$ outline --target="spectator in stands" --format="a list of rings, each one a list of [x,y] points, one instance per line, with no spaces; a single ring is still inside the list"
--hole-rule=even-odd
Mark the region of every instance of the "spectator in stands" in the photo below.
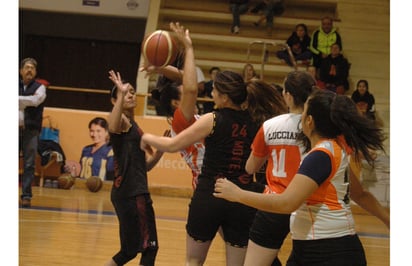
[[[320,67],[322,59],[327,57],[330,53],[332,44],[338,43],[342,50],[342,43],[341,36],[333,26],[333,18],[326,16],[321,19],[321,27],[317,30],[313,32],[310,45],[310,49],[313,55],[313,64],[317,69]]]
[[[202,70],[199,66],[196,66],[197,81],[198,89],[198,97],[203,97],[204,93],[205,87],[204,88],[206,82],[205,79],[205,77]],[[202,102],[197,102],[197,109],[198,109],[200,114],[204,113],[204,109],[203,104]]]
[[[263,11],[263,15],[260,17],[258,21],[254,23],[255,26],[259,26],[262,22],[266,20],[266,26],[267,32],[270,36],[272,34],[274,17],[282,15],[285,9],[284,4],[284,0],[263,0],[255,9],[258,7]]]
[[[232,33],[238,34],[240,30],[240,15],[245,13],[248,11],[249,7],[249,0],[230,0],[229,3],[230,10],[232,14],[233,18],[231,30]]]
[[[202,70],[199,66],[196,66],[197,79],[198,87],[198,96],[200,96],[204,94],[205,77]]]
[[[253,79],[259,79],[259,75],[256,72],[253,65],[249,63],[248,63],[244,65],[243,72],[243,77],[245,82],[249,81]]]
[[[105,118],[99,117],[95,117],[88,123],[89,133],[90,137],[93,143],[84,147],[81,154],[80,161],[80,172],[79,176],[86,179],[92,176],[100,177],[103,180],[113,180],[114,174],[113,152],[112,147],[109,142],[108,122]],[[70,169],[76,165],[65,164],[65,171],[72,173],[74,169]]]
[[[366,80],[359,80],[357,83],[356,89],[352,94],[351,98],[355,103],[359,111],[366,116],[371,119],[374,120],[376,119],[375,112],[375,99],[373,95],[369,92],[369,88],[368,81]]]
[[[315,80],[316,80],[316,84],[318,88],[323,89],[325,89],[325,84],[321,81],[319,80],[319,76],[315,66],[312,65],[308,65],[307,68],[307,73],[308,71]]]
[[[213,89],[213,83],[215,79],[217,72],[218,74],[221,70],[220,68],[215,66],[209,69],[210,80],[204,84],[204,92],[203,96],[206,97],[213,99],[211,93]],[[214,102],[204,102],[203,105],[203,113],[207,113],[213,111],[214,107]]]
[[[319,79],[325,84],[325,88],[334,92],[338,94],[344,94],[349,88],[349,84],[348,80],[350,65],[348,61],[341,52],[340,44],[336,43],[331,46],[331,53],[325,58],[322,61],[319,72]]]
[[[301,60],[304,63],[308,64],[312,58],[312,53],[309,48],[311,39],[308,33],[307,26],[302,23],[295,26],[295,30],[290,36],[287,40],[287,44],[290,48],[295,61]],[[278,58],[285,61],[288,65],[293,67],[294,65],[289,55],[289,52],[285,49],[286,50],[281,50],[276,53]]]
[[[20,73],[19,86],[19,151],[21,151],[23,156],[23,164],[24,166],[22,178],[22,189],[20,199],[21,199],[20,204],[23,207],[31,207],[32,189],[32,183],[34,179],[35,165],[35,161],[38,148],[39,138],[40,132],[42,127],[42,123],[44,104],[46,97],[46,87],[35,80],[37,73],[37,61],[32,58],[26,58],[21,61],[19,75]]]

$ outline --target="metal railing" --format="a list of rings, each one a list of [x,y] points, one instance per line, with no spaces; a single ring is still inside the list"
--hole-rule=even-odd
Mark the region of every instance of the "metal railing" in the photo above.
[[[297,69],[297,64],[295,59],[290,48],[287,44],[283,42],[269,41],[256,40],[249,43],[247,53],[247,61],[249,61],[251,48],[256,45],[262,45],[261,65],[260,76],[260,77],[263,81],[264,77],[264,67],[265,65],[268,61],[269,57],[268,48],[269,46],[276,47],[287,50],[288,53],[291,61],[295,70]]]

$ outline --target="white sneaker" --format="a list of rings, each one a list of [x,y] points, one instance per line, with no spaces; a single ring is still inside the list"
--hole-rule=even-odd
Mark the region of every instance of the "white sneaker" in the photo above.
[[[234,26],[233,31],[235,34],[238,34],[240,29],[238,26]]]

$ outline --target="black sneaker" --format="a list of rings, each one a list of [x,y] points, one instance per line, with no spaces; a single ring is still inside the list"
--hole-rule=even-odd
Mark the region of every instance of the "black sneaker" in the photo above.
[[[21,202],[21,207],[26,208],[30,208],[31,206],[31,200],[29,199],[22,199]]]

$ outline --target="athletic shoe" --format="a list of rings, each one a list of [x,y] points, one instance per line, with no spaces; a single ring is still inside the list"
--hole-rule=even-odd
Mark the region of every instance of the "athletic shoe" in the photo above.
[[[22,199],[21,202],[21,207],[26,208],[30,208],[31,206],[31,200],[29,199]]]
[[[239,26],[234,26],[233,29],[233,33],[238,34],[240,30]]]

